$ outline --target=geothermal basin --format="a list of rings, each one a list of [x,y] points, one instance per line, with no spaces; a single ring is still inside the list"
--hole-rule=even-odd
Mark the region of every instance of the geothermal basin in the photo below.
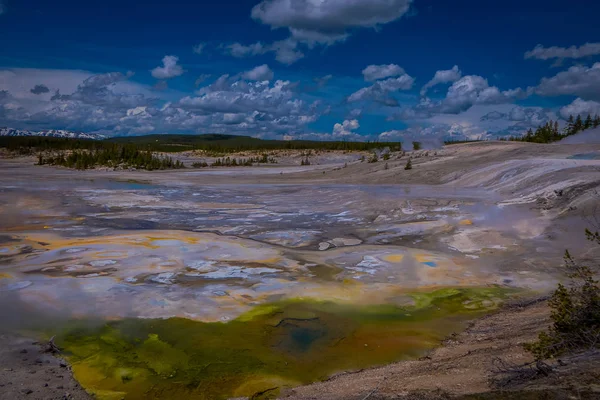
[[[558,280],[555,259],[564,249],[547,242],[548,219],[526,206],[482,185],[338,184],[329,182],[264,184],[253,181],[251,172],[247,183],[228,183],[225,171],[222,182],[199,183],[197,172],[139,174],[140,180],[92,170],[81,174],[61,169],[3,166],[12,171],[0,182],[0,297],[6,329],[41,338],[54,337],[71,364],[75,377],[88,392],[101,399],[273,397],[286,388],[326,378],[334,373],[419,357],[449,334],[463,328],[467,321],[494,309],[510,298],[549,291]]]

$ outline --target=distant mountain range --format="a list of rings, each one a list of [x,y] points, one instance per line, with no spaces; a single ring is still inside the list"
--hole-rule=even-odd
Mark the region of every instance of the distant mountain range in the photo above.
[[[99,140],[106,139],[108,136],[97,134],[88,133],[80,132],[76,132],[65,130],[44,130],[38,131],[22,130],[3,127],[5,128],[0,127],[0,136],[35,136],[54,137],[63,138],[86,139]]]

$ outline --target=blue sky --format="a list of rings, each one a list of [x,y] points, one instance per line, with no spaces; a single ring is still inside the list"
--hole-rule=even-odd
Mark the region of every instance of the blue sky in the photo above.
[[[0,126],[33,129],[68,129],[122,136],[155,133],[233,133],[262,137],[361,140],[395,140],[422,136],[489,137],[521,133],[550,119],[564,119],[570,114],[600,113],[600,59],[600,34],[596,21],[600,5],[590,1],[507,1],[498,2],[423,0],[270,0],[204,2],[107,0],[102,2],[19,0],[0,0]]]

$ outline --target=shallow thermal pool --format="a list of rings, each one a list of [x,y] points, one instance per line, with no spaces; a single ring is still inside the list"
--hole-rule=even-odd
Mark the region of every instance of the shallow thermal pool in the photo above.
[[[503,221],[508,218],[487,193],[443,188],[384,186],[222,185],[199,187],[183,182],[166,185],[57,177],[37,177],[26,183],[9,177],[0,187],[0,305],[18,318],[9,324],[15,329],[29,329],[40,335],[56,335],[82,385],[99,398],[225,398],[233,396],[274,396],[280,389],[321,379],[335,372],[383,364],[420,355],[472,318],[496,307],[507,296],[549,281],[526,271],[496,267],[494,253],[523,254],[532,248],[521,245],[518,231],[494,228],[492,221]]]

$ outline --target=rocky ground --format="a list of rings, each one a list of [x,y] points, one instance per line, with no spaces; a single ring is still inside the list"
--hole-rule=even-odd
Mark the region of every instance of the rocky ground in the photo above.
[[[444,341],[441,346],[419,360],[401,362],[379,368],[337,375],[323,382],[293,389],[282,395],[281,398],[299,400],[426,399],[438,399],[461,398],[466,395],[499,392],[496,398],[600,398],[600,353],[594,352],[550,363],[552,370],[546,375],[536,371],[535,365],[517,368],[533,361],[532,356],[523,349],[523,344],[534,340],[539,332],[549,324],[549,310],[545,301],[535,301],[529,304],[508,306],[495,314],[474,321],[466,331],[451,336]],[[571,397],[580,393],[583,397]]]
[[[0,399],[5,400],[25,399],[38,400],[76,400],[89,399],[90,397],[74,379],[67,363],[57,355],[45,351],[47,346],[29,338],[12,334],[0,334]]]

